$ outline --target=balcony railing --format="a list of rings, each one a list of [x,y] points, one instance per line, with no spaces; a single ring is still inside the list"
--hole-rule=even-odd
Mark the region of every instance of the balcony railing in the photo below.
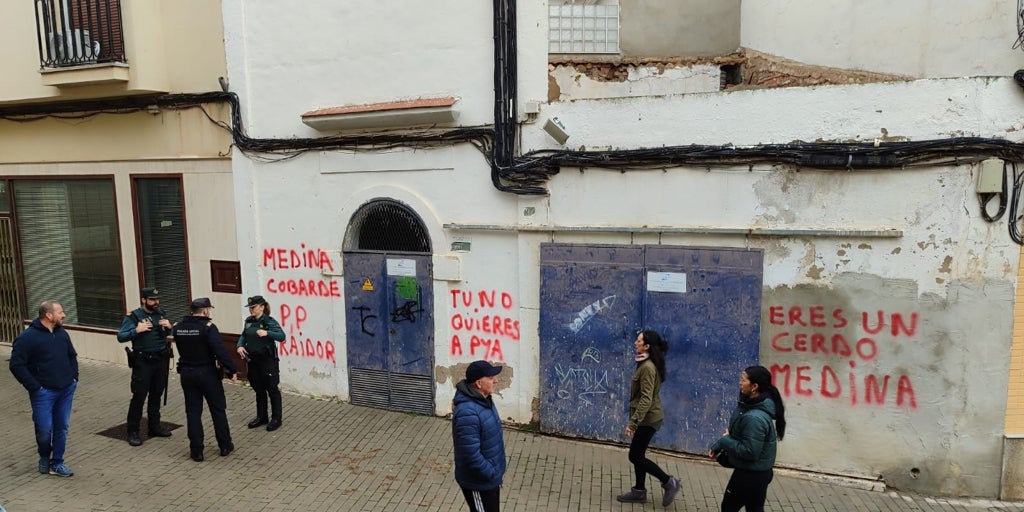
[[[35,0],[35,8],[39,54],[41,68],[58,68],[103,63],[126,63],[120,4],[120,0]]]

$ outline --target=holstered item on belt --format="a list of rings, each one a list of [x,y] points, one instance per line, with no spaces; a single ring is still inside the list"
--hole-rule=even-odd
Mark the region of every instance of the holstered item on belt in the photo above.
[[[132,350],[128,347],[124,347],[124,349],[126,353],[128,365],[129,369],[130,368],[134,367],[134,355]]]
[[[219,374],[221,379],[230,379],[233,374],[228,368],[223,365],[218,361],[215,361],[215,366]]]
[[[260,350],[248,352],[248,359],[257,362],[270,360],[274,358],[275,352],[273,347],[266,347]]]
[[[143,361],[150,363],[155,363],[164,361],[166,358],[164,350],[159,352],[135,352],[136,356]]]

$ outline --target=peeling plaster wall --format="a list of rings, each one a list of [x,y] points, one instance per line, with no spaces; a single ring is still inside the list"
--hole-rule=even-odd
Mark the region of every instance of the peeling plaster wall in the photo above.
[[[998,496],[1008,353],[1019,249],[1007,236],[1006,218],[990,225],[979,216],[973,165],[852,172],[767,167],[732,169],[672,169],[626,172],[565,168],[548,183],[549,196],[520,197],[494,190],[485,158],[468,144],[453,148],[375,153],[314,152],[271,165],[237,155],[233,160],[240,259],[246,293],[264,291],[272,274],[337,282],[345,278],[338,254],[351,214],[367,200],[387,196],[408,204],[424,221],[443,272],[434,282],[436,414],[449,413],[452,387],[471,360],[487,358],[506,364],[496,401],[504,419],[535,422],[539,385],[538,339],[539,245],[545,242],[696,245],[760,248],[765,252],[761,348],[761,363],[776,367],[789,404],[790,431],[778,454],[781,465],[885,480],[898,488],[934,494]],[[242,98],[250,137],[311,135],[297,115],[311,108],[435,93],[460,97],[460,125],[488,124],[492,110],[490,5],[452,0],[430,9],[453,13],[443,37],[415,29],[389,42],[378,37],[398,19],[409,21],[424,11],[391,12],[389,6],[366,2],[347,9],[322,0],[309,7],[322,15],[295,25],[311,27],[271,38],[272,28],[292,15],[270,2],[225,1],[230,79]],[[973,135],[1020,140],[1023,94],[1010,78],[963,78],[890,83],[564,101],[544,105],[538,120],[558,115],[571,135],[566,148],[630,148],[693,144],[749,144],[801,141],[895,141]],[[284,386],[302,392],[347,398],[344,297],[296,297],[278,293],[268,296],[278,313],[282,304],[305,307],[301,337],[334,342],[333,361],[307,350],[281,358]],[[555,232],[445,228],[446,224],[615,227],[640,226],[902,231],[902,237],[799,236],[757,237],[697,233]],[[544,98],[547,90],[544,5],[523,5],[520,14],[520,98]],[[265,248],[325,250],[334,269],[268,269],[263,257]],[[465,344],[475,335],[454,319],[483,314],[506,317],[519,324],[515,335],[485,336],[491,343]],[[521,151],[560,148],[534,123],[521,127]],[[480,292],[509,299],[481,312]],[[468,252],[451,249],[456,237],[472,246]],[[296,316],[285,331],[300,332]]]
[[[952,0],[910,0],[895,2],[876,0],[841,2],[822,2],[814,0],[763,0],[755,2],[742,2],[741,44],[745,47],[810,64],[923,77],[997,76],[1007,75],[1024,66],[1024,54],[1012,47],[1018,36],[1015,30],[1016,4],[1014,0],[978,0],[967,2]]]
[[[773,368],[787,400],[790,429],[778,456],[781,465],[883,480],[896,488],[946,495],[995,496],[999,494],[1013,304],[1019,249],[1008,237],[1005,220],[990,225],[979,216],[973,165],[906,170],[839,172],[760,167],[731,170],[683,169],[627,172],[565,169],[552,180],[544,218],[557,225],[631,225],[692,227],[903,231],[900,238],[840,237],[742,237],[690,234],[637,235],[555,234],[554,241],[740,246],[764,249],[765,260],[760,363]],[[572,147],[627,147],[693,143],[707,144],[869,139],[871,131],[917,140],[962,133],[1018,139],[1018,121],[1001,111],[1020,112],[1021,94],[1009,80],[963,79],[664,97],[585,101],[549,105],[548,113],[565,121]],[[525,140],[543,147],[549,142],[526,131]]]
[[[598,81],[576,70],[575,66],[560,65],[551,67],[550,76],[560,94],[556,99],[560,101],[599,98],[650,96],[719,91],[721,81],[721,73],[718,65],[703,64],[683,67],[638,66],[629,68],[628,76],[620,81]]]

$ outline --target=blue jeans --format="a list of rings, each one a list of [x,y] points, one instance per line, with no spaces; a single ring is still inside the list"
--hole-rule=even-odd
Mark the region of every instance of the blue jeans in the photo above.
[[[77,386],[77,381],[73,381],[71,385],[63,389],[53,390],[44,387],[30,393],[31,406],[38,452],[41,459],[48,459],[51,465],[63,463],[70,418],[72,407],[73,396]]]

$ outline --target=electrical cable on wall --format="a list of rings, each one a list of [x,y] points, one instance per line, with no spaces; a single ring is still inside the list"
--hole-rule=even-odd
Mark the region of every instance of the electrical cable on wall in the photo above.
[[[1009,235],[1013,241],[1019,245],[1024,245],[1024,234],[1022,236],[1021,223],[1024,218],[1024,213],[1021,212],[1020,203],[1022,192],[1022,188],[1024,188],[1024,172],[1019,172],[1016,163],[1011,163],[1010,165],[1013,182],[1013,186],[1009,209],[1008,227]]]

